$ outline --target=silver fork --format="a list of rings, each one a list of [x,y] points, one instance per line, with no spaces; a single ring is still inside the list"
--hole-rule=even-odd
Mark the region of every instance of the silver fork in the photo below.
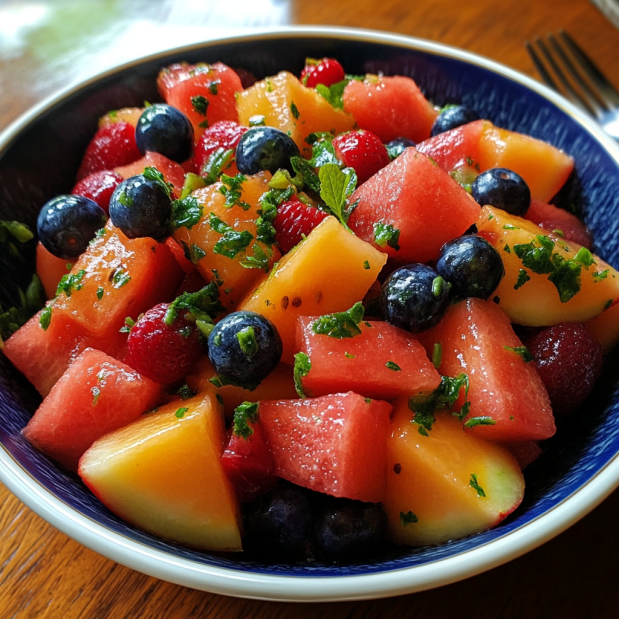
[[[536,38],[533,43],[525,42],[525,46],[530,55],[537,70],[545,83],[561,94],[565,95],[583,111],[593,116],[608,134],[619,141],[619,93],[570,36],[561,29],[557,36],[548,33],[546,43],[540,38]],[[549,67],[562,87],[560,88],[547,67]],[[546,63],[542,62],[542,56]]]

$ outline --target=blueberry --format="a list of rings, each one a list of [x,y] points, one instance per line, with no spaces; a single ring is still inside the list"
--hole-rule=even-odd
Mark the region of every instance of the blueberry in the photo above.
[[[156,240],[161,240],[169,235],[169,225],[172,209],[169,191],[163,182],[155,178],[148,178],[143,175],[137,175],[122,182],[115,190],[110,200],[109,211],[113,224],[117,227],[129,238],[150,237]]]
[[[316,549],[327,558],[338,561],[361,559],[366,559],[382,547],[387,535],[388,519],[381,505],[342,498],[325,497],[315,519],[315,531]]]
[[[244,133],[239,142],[236,151],[236,164],[240,173],[250,175],[269,170],[272,174],[282,167],[294,174],[290,159],[294,156],[300,156],[299,149],[293,140],[284,132],[272,127],[263,126],[250,129]]]
[[[466,235],[448,242],[441,249],[436,266],[436,270],[442,278],[451,284],[451,294],[460,298],[474,297],[486,299],[492,294],[497,287],[504,274],[504,267],[499,253],[484,239],[475,235]]]
[[[447,131],[480,119],[479,113],[463,105],[453,105],[451,106],[446,106],[437,118],[434,123],[431,130],[431,137]]]
[[[431,267],[421,264],[411,264],[395,270],[382,285],[379,301],[382,315],[385,320],[393,325],[415,333],[425,330],[437,324],[445,313],[449,302],[449,286]]]
[[[529,187],[521,176],[511,170],[503,168],[492,168],[480,174],[472,184],[472,196],[481,206],[492,205],[509,213],[521,217],[525,215],[531,203],[531,193]]]
[[[251,390],[265,379],[279,363],[282,353],[282,340],[276,328],[269,320],[254,312],[240,311],[231,313],[214,326],[208,340],[208,356],[218,375],[228,382]]]
[[[313,521],[311,500],[307,497],[310,493],[299,487],[282,480],[274,490],[255,501],[245,505],[243,521],[245,531],[244,548],[251,551],[261,552],[263,556],[273,556],[274,558],[299,556],[307,547],[311,538]]]
[[[55,256],[64,259],[76,258],[85,251],[90,241],[94,238],[97,231],[106,225],[107,217],[105,211],[92,200],[78,195],[61,195],[47,202],[42,208],[38,217],[37,228],[39,238],[44,247]]]
[[[404,137],[399,137],[390,141],[386,146],[387,151],[391,160],[395,159],[397,157],[403,153],[407,148],[416,146],[416,143],[409,139]]]
[[[184,114],[174,107],[164,104],[155,104],[146,108],[138,120],[135,134],[137,147],[143,155],[146,151],[157,152],[175,162],[182,163],[191,157],[194,137],[194,132],[192,124]]]

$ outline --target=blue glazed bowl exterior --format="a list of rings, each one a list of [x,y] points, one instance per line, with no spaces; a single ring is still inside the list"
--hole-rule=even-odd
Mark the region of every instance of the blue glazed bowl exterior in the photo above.
[[[436,105],[461,101],[498,126],[529,134],[559,147],[576,158],[576,177],[560,200],[579,204],[595,239],[595,252],[614,266],[619,268],[619,151],[566,104],[561,105],[540,86],[533,90],[525,78],[477,57],[419,41],[361,31],[306,30],[244,37],[162,54],[96,78],[36,111],[27,124],[0,137],[0,219],[18,219],[33,226],[42,203],[57,194],[70,192],[83,151],[96,130],[98,117],[113,109],[159,100],[155,80],[160,67],[179,61],[223,62],[234,68],[246,69],[259,79],[285,69],[299,75],[306,57],[337,57],[350,74],[377,73],[411,76]],[[363,596],[344,587],[329,597],[307,593],[305,599],[347,599],[378,596],[424,588],[446,582],[438,578],[426,578],[423,585],[415,585],[415,570],[486,547],[543,518],[550,519],[554,510],[608,468],[619,450],[619,369],[612,356],[592,397],[587,401],[580,419],[548,442],[546,453],[526,471],[525,501],[513,515],[493,530],[437,547],[401,548],[377,563],[346,565],[268,565],[244,560],[242,556],[215,555],[169,543],[135,529],[106,510],[74,475],[64,472],[30,446],[20,433],[40,401],[30,386],[0,354],[0,478],[36,511],[37,506],[20,491],[24,479],[42,495],[53,495],[66,511],[77,510],[97,535],[104,535],[112,546],[120,540],[148,551],[161,551],[173,560],[189,560],[198,574],[194,579],[163,572],[103,548],[76,532],[74,523],[63,528],[60,515],[48,519],[71,535],[122,562],[168,579],[211,590],[221,590],[200,573],[223,567],[224,574],[242,574],[248,576],[293,576],[308,579],[376,574],[412,568],[409,587],[378,586]],[[236,584],[225,593],[273,599],[304,599],[278,589],[260,591]],[[478,572],[529,549],[523,546],[474,568]],[[610,480],[603,491],[606,495],[619,480]],[[600,493],[580,516],[604,497]],[[50,506],[38,512],[48,517]]]

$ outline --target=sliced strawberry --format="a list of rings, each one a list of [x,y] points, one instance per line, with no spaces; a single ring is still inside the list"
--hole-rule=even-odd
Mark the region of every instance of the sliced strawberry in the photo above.
[[[112,194],[118,185],[123,181],[123,177],[113,171],[103,170],[89,175],[78,182],[72,190],[71,193],[75,195],[80,195],[95,201],[108,214],[109,202]]]
[[[360,185],[390,163],[390,158],[385,147],[379,138],[372,132],[365,130],[358,130],[345,133],[340,135],[333,140],[333,145],[337,156],[344,165],[355,169],[358,179],[358,185]]]
[[[235,151],[241,137],[248,129],[232,121],[221,121],[214,124],[205,131],[199,140],[195,147],[193,161],[198,174],[204,175],[205,167],[208,162],[209,158],[217,149],[221,148],[225,151],[231,149]],[[233,161],[224,171],[227,175],[232,176],[236,175],[238,171],[235,163]]]
[[[126,121],[102,126],[97,132],[88,146],[77,174],[78,181],[95,172],[106,170],[111,170],[117,167],[125,166],[141,158],[142,156],[136,144],[134,127]]]
[[[276,239],[282,253],[286,253],[290,250],[302,240],[302,235],[306,236],[320,223],[327,217],[326,213],[314,207],[306,205],[298,199],[296,194],[278,207],[278,213],[273,223],[276,233]]]
[[[324,58],[317,62],[315,60],[307,59],[306,64],[301,74],[301,82],[309,88],[315,88],[319,83],[328,87],[345,79],[345,73],[343,67],[337,60],[329,58]]]

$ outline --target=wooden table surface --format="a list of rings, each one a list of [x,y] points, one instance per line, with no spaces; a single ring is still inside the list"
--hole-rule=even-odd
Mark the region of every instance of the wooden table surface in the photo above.
[[[436,0],[231,0],[225,2],[177,0],[159,2],[102,0],[94,1],[61,0],[42,2],[0,0],[0,130],[26,109],[56,89],[115,64],[162,48],[269,25],[310,24],[373,28],[429,39],[479,53],[537,78],[522,41],[543,33],[565,27],[602,67],[619,86],[619,31],[587,0],[478,0],[474,3]],[[241,600],[197,591],[160,581],[123,567],[81,546],[43,521],[0,484],[0,619],[113,618],[196,618],[267,617],[272,618],[347,617],[354,619],[395,616],[480,618],[553,617],[619,617],[619,568],[619,490],[575,526],[543,546],[506,565],[458,583],[430,591],[383,600],[305,605]]]

